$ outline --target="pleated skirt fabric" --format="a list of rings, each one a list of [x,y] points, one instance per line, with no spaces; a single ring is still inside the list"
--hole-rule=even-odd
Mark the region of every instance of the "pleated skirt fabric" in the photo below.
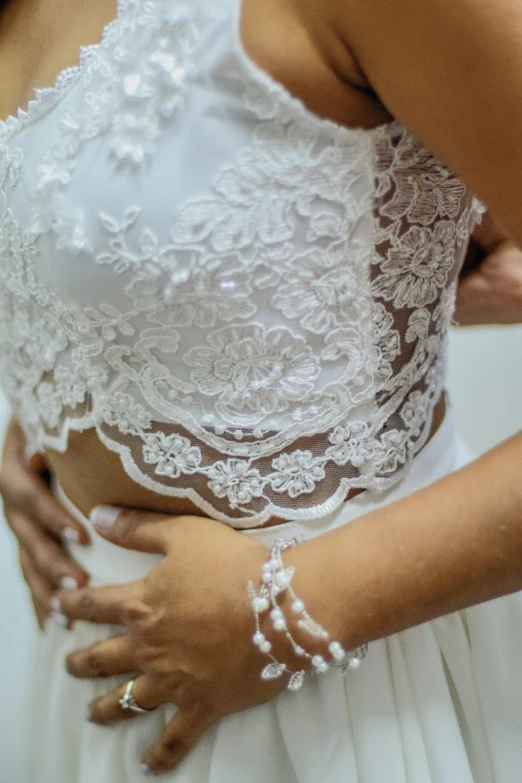
[[[361,668],[344,676],[339,669],[308,679],[299,693],[285,692],[272,702],[226,718],[207,732],[177,769],[161,778],[167,783],[517,783],[522,780],[522,597],[518,593],[420,626],[370,644],[367,656]],[[92,644],[122,629],[78,623],[71,633],[52,625],[39,637],[35,658],[33,701],[27,747],[33,764],[29,783],[141,783],[140,759],[175,711],[170,706],[114,727],[99,727],[86,721],[86,703],[128,678],[80,682],[65,674],[64,659],[70,650]],[[410,473],[400,486],[385,494],[364,493],[346,503],[340,511],[326,519],[303,523],[290,522],[270,529],[248,532],[268,545],[280,535],[312,537],[343,524],[429,484],[468,461],[471,456],[455,436],[450,415],[438,432],[415,460]],[[93,544],[88,550],[72,547],[73,554],[90,572],[93,585],[130,581],[146,574],[159,558],[114,547],[91,530]],[[81,517],[62,494],[62,501]]]

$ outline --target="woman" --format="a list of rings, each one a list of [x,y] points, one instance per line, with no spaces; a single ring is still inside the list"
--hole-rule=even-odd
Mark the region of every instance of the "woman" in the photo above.
[[[403,783],[513,781],[519,769],[522,683],[519,672],[520,596],[449,614],[521,589],[522,442],[519,436],[456,474],[442,478],[465,461],[454,442],[443,393],[445,340],[467,242],[482,210],[453,171],[490,207],[515,242],[522,242],[520,195],[522,100],[517,87],[522,69],[522,14],[514,0],[499,0],[493,10],[473,0],[426,0],[421,14],[407,0],[314,4],[307,2],[193,2],[120,0],[117,11],[106,0],[90,7],[12,0],[3,11],[0,69],[14,75],[0,103],[4,118],[25,103],[33,85],[49,84],[110,18],[101,43],[83,50],[80,66],[60,73],[57,85],[1,126],[2,377],[30,447],[45,450],[47,463],[34,456],[33,470],[50,466],[55,495],[70,515],[33,492],[36,479],[18,472],[16,492],[4,471],[3,493],[41,620],[62,577],[93,585],[53,596],[54,617],[74,628],[49,627],[42,637],[35,688],[35,732],[30,742],[35,780],[126,782],[165,772],[175,781],[359,781]],[[486,228],[497,236],[487,269],[521,263],[519,253],[499,229]],[[64,535],[83,572],[66,559],[45,529]],[[8,439],[7,452],[21,450],[16,422]]]

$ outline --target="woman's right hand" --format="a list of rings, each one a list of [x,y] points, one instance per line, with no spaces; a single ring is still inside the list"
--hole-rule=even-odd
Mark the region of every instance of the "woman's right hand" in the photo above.
[[[457,295],[455,318],[458,325],[501,324],[513,324],[522,323],[522,252],[512,241],[490,212],[486,212],[481,223],[476,228],[473,234],[464,266],[461,273]]]
[[[68,540],[83,544],[89,543],[89,537],[84,527],[68,513],[54,497],[48,483],[49,469],[44,455],[38,453],[28,459],[26,455],[26,441],[23,431],[14,416],[9,424],[5,441],[0,471],[0,493],[3,499],[5,517],[19,544],[20,562],[24,577],[29,587],[39,626],[43,629],[46,620],[52,613],[52,597],[57,589],[81,587],[88,583],[88,574],[67,554],[63,541]],[[53,614],[58,622],[66,620],[60,615]]]

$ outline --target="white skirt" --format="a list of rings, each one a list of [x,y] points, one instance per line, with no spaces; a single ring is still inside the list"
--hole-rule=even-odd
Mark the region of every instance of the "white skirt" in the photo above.
[[[178,769],[162,777],[168,783],[518,783],[522,774],[522,598],[517,594],[430,622],[371,644],[362,667],[344,676],[339,669],[311,679],[296,693],[285,692],[270,703],[225,718],[204,735]],[[99,727],[86,721],[86,704],[127,677],[78,682],[64,672],[64,658],[69,651],[107,637],[121,629],[77,623],[72,633],[51,625],[39,638],[32,715],[35,721],[26,746],[33,759],[30,783],[141,783],[140,760],[172,715],[174,707],[161,708],[147,716],[112,727]],[[429,484],[470,460],[465,448],[455,437],[451,416],[418,456],[403,484],[384,495],[365,492],[345,504],[341,510],[329,518],[305,523],[289,522],[269,529],[247,532],[269,545],[278,536],[300,533],[307,539],[343,524]],[[93,542],[90,548],[71,547],[74,557],[91,573],[93,585],[130,581],[143,576],[159,559],[155,556],[123,550],[103,540],[90,527]],[[60,498],[89,528],[89,524],[65,497]]]

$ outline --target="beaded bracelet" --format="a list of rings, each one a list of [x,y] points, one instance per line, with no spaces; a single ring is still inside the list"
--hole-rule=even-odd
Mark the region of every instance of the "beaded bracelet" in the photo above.
[[[298,617],[297,626],[312,637],[329,642],[329,633],[309,615],[303,601],[297,597],[291,584],[295,571],[293,567],[285,568],[281,556],[283,552],[301,543],[298,539],[285,540],[280,538],[273,544],[269,559],[263,564],[261,587],[257,593],[252,580],[248,584],[248,594],[255,618],[256,631],[253,637],[254,644],[272,660],[262,669],[261,678],[267,681],[281,677],[285,672],[291,675],[287,687],[290,691],[296,691],[301,688],[306,673],[305,669],[294,671],[276,659],[271,651],[272,645],[261,630],[260,619],[263,614],[270,610],[270,618],[274,631],[284,633],[295,654],[311,662],[315,674],[325,673],[332,666],[341,666],[345,670],[358,668],[367,651],[367,645],[362,646],[353,651],[346,652],[340,643],[335,641],[329,643],[328,648],[332,658],[329,662],[323,656],[311,654],[297,642],[289,630],[286,618],[278,603],[278,597],[286,591],[290,597],[292,612]]]

